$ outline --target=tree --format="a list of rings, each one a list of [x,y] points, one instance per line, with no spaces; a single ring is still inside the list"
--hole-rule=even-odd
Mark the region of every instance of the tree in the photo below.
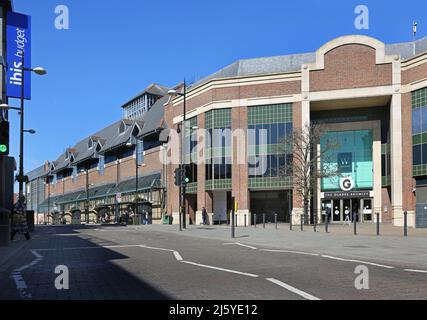
[[[335,161],[331,158],[331,151],[339,148],[339,144],[338,140],[331,140],[323,141],[320,150],[317,150],[324,132],[319,124],[314,123],[304,126],[302,129],[294,129],[292,134],[286,137],[283,146],[287,150],[293,150],[292,163],[288,163],[284,166],[280,168],[281,175],[293,176],[293,186],[297,196],[303,201],[303,216],[306,224],[309,220],[309,211],[310,203],[317,189],[319,179],[324,179],[333,178],[339,176],[338,168]],[[317,226],[317,215],[314,215],[314,225]]]

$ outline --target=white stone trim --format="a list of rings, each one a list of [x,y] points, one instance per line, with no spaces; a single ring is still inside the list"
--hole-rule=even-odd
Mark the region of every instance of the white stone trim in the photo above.
[[[403,85],[402,88],[402,93],[409,93],[417,90],[422,89],[427,87],[427,78],[423,78],[425,79],[418,80],[407,85]]]
[[[404,71],[409,70],[422,64],[427,63],[427,53],[423,53],[415,57],[409,59],[402,62],[402,70]]]
[[[385,44],[382,42],[374,38],[362,35],[348,35],[346,36],[339,37],[330,41],[321,47],[316,51],[316,62],[312,66],[312,70],[323,70],[325,66],[324,63],[324,56],[329,52],[334,49],[344,45],[353,44],[358,44],[368,46],[376,50],[376,64],[380,64],[389,63],[392,61],[392,57],[385,55]]]
[[[385,96],[390,96],[394,93],[393,86],[378,86],[374,87],[368,87],[362,88],[348,89],[325,91],[311,92],[309,96],[311,101],[339,100],[343,99],[343,100],[347,99],[360,98],[372,97]]]
[[[187,94],[187,101],[188,101],[210,90],[225,88],[245,86],[254,85],[258,85],[276,83],[286,82],[301,81],[301,74],[298,72],[293,72],[291,73],[286,73],[265,75],[261,75],[242,77],[225,78],[215,79],[211,80],[197,88],[190,90]],[[178,97],[172,100],[174,107],[182,103],[183,103],[183,97]]]

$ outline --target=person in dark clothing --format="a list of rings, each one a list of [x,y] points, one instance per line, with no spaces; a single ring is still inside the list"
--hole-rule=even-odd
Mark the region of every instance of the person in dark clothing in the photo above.
[[[15,204],[13,208],[12,217],[13,226],[11,236],[11,240],[13,241],[16,234],[21,233],[25,235],[26,240],[30,240],[30,235],[27,223],[26,210],[26,200],[24,196],[20,196],[18,200]]]
[[[202,208],[202,213],[203,225],[205,225],[206,227],[207,223],[207,215],[208,217],[207,211],[205,207]]]

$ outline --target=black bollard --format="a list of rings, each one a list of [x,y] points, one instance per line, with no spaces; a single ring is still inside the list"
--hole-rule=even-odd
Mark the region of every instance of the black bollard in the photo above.
[[[264,212],[263,217],[263,227],[265,230],[266,226],[266,215]]]
[[[275,221],[276,231],[278,228],[278,214],[275,214]]]
[[[257,228],[257,214],[254,214],[254,227]]]
[[[354,235],[357,235],[357,215],[356,211],[353,215],[354,223]]]
[[[408,237],[408,214],[406,210],[404,213],[404,237]]]
[[[325,232],[328,233],[329,233],[329,215],[326,215],[325,224]]]

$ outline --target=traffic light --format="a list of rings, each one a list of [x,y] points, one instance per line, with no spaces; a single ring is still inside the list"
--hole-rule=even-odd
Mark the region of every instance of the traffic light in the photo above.
[[[182,170],[178,168],[178,169],[175,170],[175,184],[176,186],[180,186],[182,182]]]
[[[183,183],[186,184],[190,183],[191,179],[191,167],[190,165],[186,165],[184,166]]]
[[[1,122],[0,123],[0,156],[5,156],[9,155],[9,122],[7,121],[3,121]]]

